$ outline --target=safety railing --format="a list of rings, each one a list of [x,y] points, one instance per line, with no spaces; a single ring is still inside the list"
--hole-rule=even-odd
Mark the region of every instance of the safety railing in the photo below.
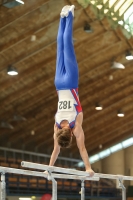
[[[38,153],[34,152],[19,150],[10,148],[0,147],[0,158],[1,166],[8,167],[12,167],[14,168],[13,164],[17,166],[18,165],[17,169],[18,167],[19,169],[20,162],[24,160],[30,162],[40,163],[44,164],[48,164],[51,156],[51,154]],[[79,163],[81,160],[82,159],[67,158],[59,156],[57,162],[56,160],[56,165],[63,167],[67,167],[66,166],[71,168],[72,167]],[[9,164],[11,166],[6,166]]]

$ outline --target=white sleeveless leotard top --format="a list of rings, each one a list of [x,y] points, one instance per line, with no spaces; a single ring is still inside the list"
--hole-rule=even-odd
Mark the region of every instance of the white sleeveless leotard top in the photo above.
[[[61,127],[60,125],[63,120],[67,120],[69,123],[70,128],[73,128],[75,125],[76,118],[79,113],[82,112],[82,108],[79,100],[78,93],[78,89],[69,89],[67,90],[61,90],[57,91],[58,95],[58,104],[57,111],[55,117],[55,121],[58,128],[62,128]]]

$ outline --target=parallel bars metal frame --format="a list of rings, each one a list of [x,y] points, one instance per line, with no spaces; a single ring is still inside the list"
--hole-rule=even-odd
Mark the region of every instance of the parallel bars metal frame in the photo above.
[[[99,181],[100,178],[104,178],[113,179],[119,180],[119,185],[122,190],[122,200],[126,200],[126,189],[123,184],[122,181],[125,180],[133,180],[133,178],[132,176],[114,175],[110,174],[106,174],[94,173],[96,174],[92,177],[89,177],[89,174],[86,172],[81,171],[73,169],[69,169],[51,166],[40,164],[22,161],[21,164],[22,167],[37,169],[49,172],[47,173],[34,171],[28,170],[17,169],[13,168],[3,167],[0,166],[1,179],[0,186],[0,200],[5,200],[6,195],[6,191],[5,174],[8,173],[22,174],[25,175],[35,176],[47,178],[47,179],[52,181],[52,198],[53,200],[57,200],[57,182],[55,179],[55,178],[60,179],[73,179],[80,180],[81,182],[81,200],[84,200],[85,198],[85,194],[84,181],[86,180]],[[58,173],[62,173],[61,174],[57,174],[58,171]],[[56,172],[56,173],[54,173],[52,172]]]

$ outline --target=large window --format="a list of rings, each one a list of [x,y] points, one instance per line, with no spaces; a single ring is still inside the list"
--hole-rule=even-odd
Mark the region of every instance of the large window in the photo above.
[[[99,10],[98,15],[100,12],[100,17],[102,16],[103,18],[106,14],[106,16],[111,18],[114,22],[116,25],[116,23],[121,25],[122,26],[132,35],[133,35],[133,0],[76,0],[85,7],[86,7],[90,4],[91,4]]]

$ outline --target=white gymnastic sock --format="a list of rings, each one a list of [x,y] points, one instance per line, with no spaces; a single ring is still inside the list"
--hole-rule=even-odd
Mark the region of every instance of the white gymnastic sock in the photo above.
[[[73,5],[71,6],[67,5],[63,7],[60,14],[61,18],[67,17],[70,11],[72,12],[73,18],[74,16],[74,10],[75,6]]]

